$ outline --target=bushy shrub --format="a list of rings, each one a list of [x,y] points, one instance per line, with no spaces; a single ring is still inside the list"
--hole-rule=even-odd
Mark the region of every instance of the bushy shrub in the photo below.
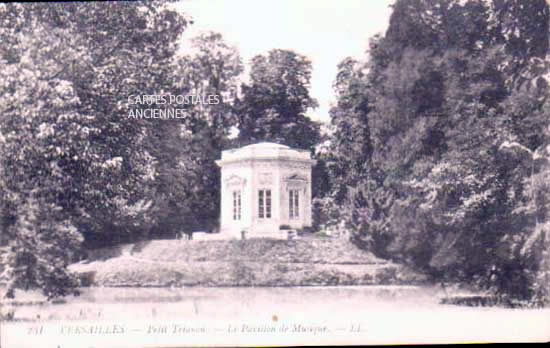
[[[79,284],[78,278],[67,270],[67,266],[74,261],[74,257],[83,240],[82,236],[72,224],[67,220],[56,219],[53,213],[57,208],[49,205],[38,199],[31,198],[20,209],[16,223],[10,227],[8,234],[12,237],[5,248],[6,252],[1,255],[1,263],[5,266],[0,278],[7,286],[6,297],[14,297],[15,289],[40,289],[43,293],[49,299],[70,294],[77,294],[76,288]]]

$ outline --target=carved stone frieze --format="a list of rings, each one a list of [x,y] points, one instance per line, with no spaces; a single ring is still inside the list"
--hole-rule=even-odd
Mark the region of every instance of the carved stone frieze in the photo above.
[[[246,179],[238,176],[236,175],[232,175],[227,178],[224,181],[225,186],[229,189],[241,189],[245,187],[246,185]]]

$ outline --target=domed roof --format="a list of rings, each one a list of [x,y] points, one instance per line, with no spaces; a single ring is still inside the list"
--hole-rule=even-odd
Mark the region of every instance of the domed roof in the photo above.
[[[241,149],[249,149],[268,148],[273,148],[286,149],[290,149],[290,147],[285,145],[269,142],[260,142],[262,143],[258,143],[245,146]]]
[[[227,163],[231,163],[240,161],[257,160],[274,160],[307,162],[308,163],[313,164],[317,161],[311,159],[309,150],[295,149],[288,146],[271,142],[261,142],[259,143],[252,144],[239,148],[229,149],[222,152],[221,160],[216,161],[217,164],[221,166]]]

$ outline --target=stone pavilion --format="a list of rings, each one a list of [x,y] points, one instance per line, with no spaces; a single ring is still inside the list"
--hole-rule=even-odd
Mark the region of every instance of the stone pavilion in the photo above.
[[[241,238],[244,230],[246,238],[255,237],[265,237],[286,238],[286,231],[280,231],[281,226],[288,226],[295,229],[311,226],[312,213],[311,192],[311,175],[312,167],[317,162],[310,157],[310,151],[294,149],[287,146],[268,142],[263,142],[234,149],[223,151],[221,159],[215,162],[221,169],[221,206],[220,233],[230,238]]]

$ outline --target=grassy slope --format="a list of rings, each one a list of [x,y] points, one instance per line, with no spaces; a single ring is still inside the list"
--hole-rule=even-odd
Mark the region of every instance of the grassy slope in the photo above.
[[[72,265],[71,270],[84,274],[91,285],[112,286],[292,286],[339,285],[404,284],[415,284],[423,281],[424,277],[402,267],[377,258],[370,253],[360,250],[348,241],[339,239],[317,238],[310,238],[291,241],[264,239],[213,241],[190,241],[160,240],[92,251],[87,262]]]

